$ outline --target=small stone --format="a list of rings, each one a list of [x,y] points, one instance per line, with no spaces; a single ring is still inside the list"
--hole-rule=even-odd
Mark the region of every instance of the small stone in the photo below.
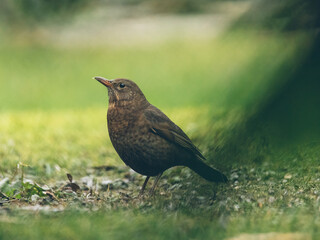
[[[240,206],[236,204],[235,206],[234,204],[234,207],[235,211],[239,211],[240,207]]]
[[[81,178],[81,182],[87,186],[88,188],[92,188],[93,186],[93,177],[89,176],[86,176]]]
[[[197,196],[198,200],[203,201],[207,198],[203,196],[198,196],[198,198]]]
[[[235,172],[231,174],[230,179],[231,180],[235,180],[239,178],[239,175]]]
[[[0,180],[0,188],[2,188],[5,184],[9,183],[9,178],[7,177],[3,178],[5,179]]]
[[[293,176],[289,173],[287,173],[284,177],[284,179],[291,179],[292,177]]]
[[[31,201],[34,202],[38,200],[40,198],[39,195],[35,194],[31,196]]]
[[[268,199],[269,203],[273,203],[275,201],[275,197],[274,198],[273,196],[269,197],[269,201]]]

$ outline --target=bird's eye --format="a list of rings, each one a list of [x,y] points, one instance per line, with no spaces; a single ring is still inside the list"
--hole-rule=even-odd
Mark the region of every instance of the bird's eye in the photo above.
[[[125,86],[125,84],[121,83],[119,84],[120,88],[124,88]]]

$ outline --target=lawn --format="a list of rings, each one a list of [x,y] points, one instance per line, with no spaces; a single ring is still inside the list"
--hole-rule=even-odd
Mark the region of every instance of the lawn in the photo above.
[[[287,71],[297,65],[308,43],[304,34],[273,34],[266,32],[236,31],[217,38],[192,41],[177,40],[149,46],[140,46],[85,48],[67,48],[43,45],[1,45],[0,63],[2,67],[0,74],[0,163],[0,239],[151,239],[226,239],[244,233],[301,233],[304,239],[319,238],[319,197],[320,179],[318,162],[320,148],[318,142],[288,143],[277,144],[277,140],[269,136],[267,129],[238,133],[245,123],[286,81]],[[91,78],[97,74],[108,78],[127,77],[137,82],[151,103],[159,107],[187,133],[207,158],[209,164],[217,166],[231,179],[227,184],[211,184],[200,178],[188,169],[179,167],[168,170],[164,175],[154,196],[136,197],[144,178],[126,168],[113,149],[109,139],[106,124],[107,91]],[[67,172],[73,176],[73,182],[81,187],[76,193],[66,176]]]

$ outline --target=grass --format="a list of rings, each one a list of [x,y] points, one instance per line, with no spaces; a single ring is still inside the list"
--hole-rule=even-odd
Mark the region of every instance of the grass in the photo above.
[[[235,33],[220,39],[212,40],[187,41],[179,40],[175,42],[162,43],[155,46],[139,46],[92,48],[87,49],[77,48],[67,49],[51,46],[14,46],[1,46],[0,64],[5,67],[1,69],[0,76],[1,110],[50,109],[68,109],[105,106],[106,96],[105,90],[96,82],[92,81],[92,76],[101,75],[108,78],[127,77],[137,82],[151,102],[160,107],[178,107],[214,104],[214,108],[222,106],[227,102],[240,107],[253,100],[265,91],[270,81],[270,76],[277,71],[279,64],[290,64],[298,53],[296,46],[305,42],[303,35],[282,37],[278,35],[248,33]],[[240,87],[246,84],[246,88]]]
[[[12,169],[20,162],[30,166],[39,174],[45,173],[49,167],[52,176],[58,176],[54,169],[59,169],[65,178],[65,172],[75,171],[83,172],[90,166],[94,166],[109,165],[113,166],[122,165],[122,162],[114,150],[109,139],[106,123],[106,118],[107,108],[91,108],[80,110],[55,110],[47,112],[39,111],[6,112],[1,114],[0,123],[1,138],[0,139],[0,155],[3,159],[2,170],[5,171]],[[200,127],[208,121],[208,108],[199,108],[173,109],[166,111],[178,124],[191,133],[197,131]],[[184,120],[188,117],[188,123]]]
[[[156,211],[147,214],[141,213],[136,214],[129,211],[103,211],[98,213],[79,213],[69,212],[62,215],[56,213],[54,217],[41,214],[32,218],[27,224],[20,220],[14,225],[7,223],[3,224],[5,227],[1,230],[0,235],[5,239],[28,239],[35,238],[55,239],[59,238],[78,239],[80,235],[85,239],[125,239],[130,238],[135,239],[148,238],[161,239],[221,239],[225,237],[231,236],[239,232],[257,232],[257,230],[264,231],[290,231],[294,232],[298,230],[310,231],[315,226],[311,224],[314,219],[311,213],[303,213],[305,217],[300,219],[301,214],[294,211],[289,214],[293,214],[294,218],[289,221],[285,215],[289,213],[280,214],[273,212],[266,213],[258,218],[256,213],[254,217],[251,214],[244,217],[233,216],[228,220],[228,224],[237,227],[233,228],[224,229],[222,223],[217,220],[209,220],[204,217],[191,216],[183,213],[171,214],[163,214],[163,212]],[[16,234],[13,227],[21,229],[22,234]],[[40,229],[36,233],[32,229]]]
[[[290,66],[296,65],[303,49],[308,43],[303,34],[287,35],[247,32],[235,32],[213,40],[183,41],[169,42],[154,46],[144,46],[89,49],[78,48],[64,49],[55,46],[9,45],[1,47],[0,64],[5,67],[0,72],[0,98],[1,102],[0,125],[0,151],[2,184],[0,191],[10,198],[0,197],[0,239],[125,239],[169,239],[224,239],[244,233],[289,232],[300,232],[317,239],[319,235],[319,146],[318,142],[277,146],[276,141],[266,144],[260,133],[246,132],[242,137],[251,141],[237,141],[236,129],[271,96],[278,85],[284,84],[286,78],[281,78]],[[110,144],[106,127],[106,90],[92,79],[95,74],[112,78],[127,77],[137,81],[150,101],[164,110],[166,114],[187,132],[208,159],[208,163],[217,166],[227,174],[230,180],[228,184],[214,185],[201,179],[186,168],[172,168],[165,173],[155,197],[136,198],[144,178],[124,167]],[[82,188],[77,194],[70,190],[65,173],[72,173],[75,182]],[[56,198],[49,195],[40,195],[50,190]],[[233,137],[236,148],[228,144]],[[99,168],[92,168],[105,165],[111,169]],[[28,180],[32,186],[24,184]]]

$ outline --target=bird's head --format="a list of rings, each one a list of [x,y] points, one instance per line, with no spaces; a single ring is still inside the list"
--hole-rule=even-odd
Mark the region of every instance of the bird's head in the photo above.
[[[109,80],[102,77],[95,77],[95,79],[105,86],[106,86],[108,90],[109,100],[109,104],[111,104],[115,106],[123,107],[128,106],[126,107],[131,107],[135,106],[137,107],[145,104],[148,103],[144,95],[138,86],[132,81],[127,79],[117,78],[119,79]]]

